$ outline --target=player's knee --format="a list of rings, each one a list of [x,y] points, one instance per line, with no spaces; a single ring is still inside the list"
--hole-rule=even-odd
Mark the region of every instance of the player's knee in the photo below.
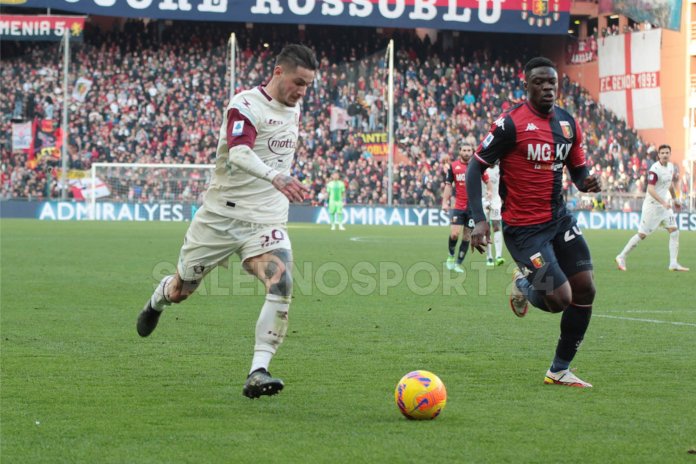
[[[467,241],[467,242],[471,241],[471,232],[464,232],[462,235],[462,241]]]
[[[646,235],[641,233],[638,233],[638,236],[642,239],[640,240],[644,240],[646,237]]]
[[[292,293],[293,282],[291,272],[287,268],[280,273],[277,283],[272,283],[269,287],[268,292],[273,295],[285,297],[290,297]]]
[[[566,284],[555,290],[552,294],[546,296],[546,301],[545,301],[550,313],[559,313],[565,310],[570,304],[572,300],[572,294],[570,290],[570,286]]]
[[[457,232],[451,232],[450,237],[453,240],[458,240],[459,238],[459,233]]]
[[[577,304],[587,305],[591,305],[594,300],[596,292],[596,288],[593,282],[591,281],[579,288],[574,289],[573,294],[573,302]]]

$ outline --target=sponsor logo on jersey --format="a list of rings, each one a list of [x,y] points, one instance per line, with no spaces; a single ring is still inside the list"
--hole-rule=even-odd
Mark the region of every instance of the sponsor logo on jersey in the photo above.
[[[456,174],[455,176],[455,180],[458,182],[464,183],[465,181],[466,174],[464,173],[460,174]]]
[[[530,257],[530,259],[535,268],[539,269],[540,268],[545,264],[545,262],[541,254],[542,253],[536,253]]]
[[[231,135],[234,136],[239,136],[243,134],[244,122],[243,120],[239,120],[234,122],[232,133]]]
[[[556,144],[555,151],[555,155],[551,144],[542,144],[539,143],[535,144],[528,144],[528,160],[535,161],[550,161],[554,159],[562,161],[566,159],[572,146],[570,143],[564,144]]]
[[[572,138],[573,136],[573,132],[569,122],[567,121],[560,121],[560,124],[564,137],[568,138]]]
[[[488,148],[488,147],[493,140],[494,139],[494,135],[491,133],[490,132],[484,140],[483,139],[482,146],[485,148],[483,149]]]
[[[533,131],[538,130],[538,128],[535,124],[531,123],[530,122],[527,126],[526,131]]]
[[[286,130],[276,134],[268,141],[268,147],[270,151],[277,155],[290,155],[294,153],[296,146],[296,135],[290,131]]]
[[[204,272],[205,268],[205,266],[201,265],[195,265],[193,268],[195,274],[201,274]]]
[[[268,124],[273,125],[282,125],[283,123],[282,121],[271,119],[270,118]]]

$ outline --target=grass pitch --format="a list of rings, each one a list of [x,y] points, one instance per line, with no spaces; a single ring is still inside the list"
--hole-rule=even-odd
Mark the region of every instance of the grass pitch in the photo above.
[[[204,291],[165,313],[154,335],[142,340],[135,331],[136,317],[151,293],[155,279],[174,269],[187,223],[50,222],[2,220],[2,330],[1,451],[3,463],[60,462],[340,462],[499,462],[522,463],[557,462],[696,463],[689,450],[696,448],[696,392],[694,388],[696,333],[696,232],[681,232],[680,263],[693,269],[690,273],[668,272],[668,236],[657,231],[628,257],[629,272],[619,273],[613,259],[633,233],[629,231],[584,231],[595,258],[597,294],[593,319],[576,362],[578,376],[596,385],[592,390],[543,385],[543,376],[553,357],[561,317],[532,309],[526,319],[515,318],[504,293],[510,282],[510,264],[483,272],[481,255],[466,256],[467,277],[463,283],[443,268],[448,228],[351,226],[344,232],[328,230],[326,226],[290,225],[297,270],[288,337],[271,364],[271,371],[287,383],[279,396],[252,401],[240,395],[252,356],[255,323],[264,298],[257,285],[242,277],[236,257],[229,270],[219,269],[207,279]],[[432,370],[445,382],[449,397],[443,414],[432,422],[411,422],[402,417],[394,402],[394,387],[403,374],[416,369]]]

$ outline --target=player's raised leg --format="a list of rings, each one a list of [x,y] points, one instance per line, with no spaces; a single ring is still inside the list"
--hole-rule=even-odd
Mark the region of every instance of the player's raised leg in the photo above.
[[[183,281],[178,272],[174,275],[166,276],[159,284],[139,315],[137,321],[137,328],[138,334],[142,337],[148,337],[156,328],[163,310],[168,306],[179,303],[187,299],[190,295],[194,293],[202,281],[203,275],[199,280],[187,281]]]
[[[639,232],[631,238],[625,247],[620,254],[616,256],[615,260],[618,266],[619,270],[623,271],[627,271],[626,264],[626,257],[632,250],[636,248],[639,243],[646,238],[645,234]]]
[[[244,261],[244,267],[262,281],[266,288],[266,298],[256,326],[254,353],[249,375],[243,389],[243,395],[252,399],[267,395],[275,395],[285,387],[283,381],[272,377],[268,370],[272,358],[283,341],[288,327],[288,314],[291,300],[292,288],[292,250],[280,248]]]

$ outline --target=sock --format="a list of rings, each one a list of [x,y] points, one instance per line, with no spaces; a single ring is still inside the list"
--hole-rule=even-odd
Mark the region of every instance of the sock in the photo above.
[[[503,245],[503,238],[502,231],[499,230],[494,232],[494,241],[496,253],[496,258],[500,258],[502,257]]]
[[[517,279],[516,284],[519,290],[524,294],[527,299],[533,306],[546,312],[550,312],[543,298],[542,293],[535,288],[533,286],[526,278],[522,278],[518,280]]]
[[[256,327],[256,334],[254,352],[250,373],[262,368],[268,370],[270,362],[278,347],[283,342],[288,326],[288,313],[291,297],[287,297],[270,294],[267,294],[265,303],[262,308]]]
[[[448,245],[449,252],[449,256],[453,256],[455,255],[455,251],[457,240],[458,239],[452,239],[450,235]]]
[[[679,246],[679,231],[678,229],[670,233],[669,247],[670,255],[670,265],[676,265],[677,261]]]
[[[493,259],[492,254],[492,245],[490,244],[488,244],[486,248],[487,258],[488,260],[492,260]]]
[[[554,363],[551,367],[552,372],[559,370],[567,369],[581,345],[586,331],[590,322],[592,310],[592,305],[578,305],[571,303],[563,312],[560,325],[561,333],[558,341]]]
[[[175,276],[171,275],[165,277],[156,288],[150,300],[151,307],[155,310],[160,312],[168,306],[172,304],[168,297],[168,288],[171,281]]]
[[[624,257],[638,245],[642,240],[642,238],[637,234],[636,233],[629,241],[623,250],[620,255]]]
[[[456,263],[457,265],[461,265],[468,251],[469,243],[471,242],[462,240],[460,244],[458,257],[457,258]]]

